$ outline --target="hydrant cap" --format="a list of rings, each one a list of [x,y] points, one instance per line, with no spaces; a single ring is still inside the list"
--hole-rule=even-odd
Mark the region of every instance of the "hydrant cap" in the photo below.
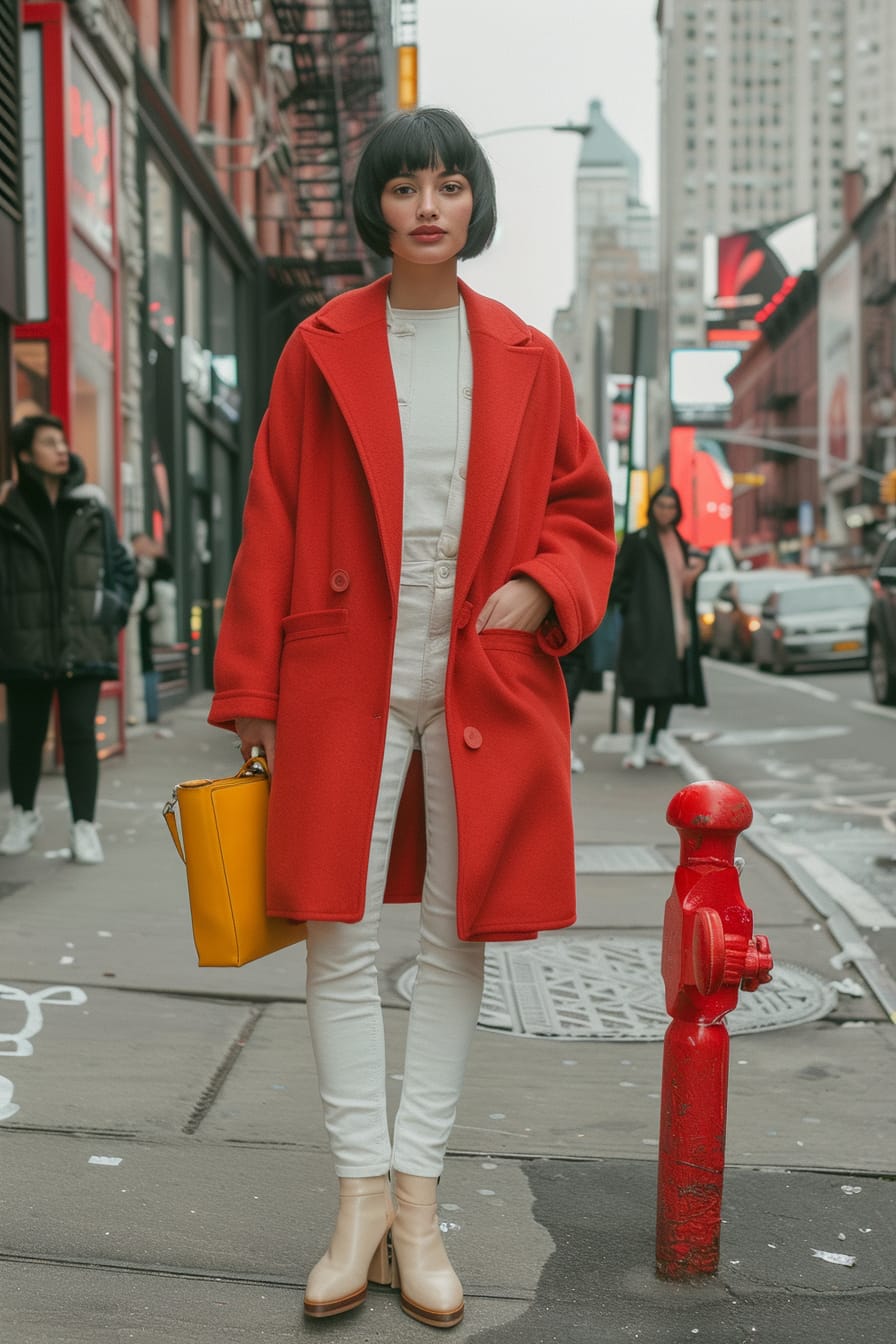
[[[753,817],[753,811],[748,799],[735,787],[721,781],[709,780],[689,784],[672,798],[665,818],[671,826],[680,830],[725,832],[738,834],[750,827]]]

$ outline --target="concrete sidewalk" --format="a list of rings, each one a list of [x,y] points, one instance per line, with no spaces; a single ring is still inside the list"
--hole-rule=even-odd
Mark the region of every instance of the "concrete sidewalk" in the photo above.
[[[99,815],[108,862],[95,870],[66,862],[66,807],[60,779],[45,779],[40,801],[46,820],[35,852],[0,862],[0,1072],[3,1226],[0,1235],[0,1339],[22,1344],[163,1344],[325,1338],[333,1343],[420,1340],[427,1330],[404,1316],[393,1293],[372,1290],[364,1307],[344,1318],[310,1323],[301,1316],[303,1279],[327,1240],[335,1200],[304,1017],[304,951],[298,947],[237,971],[197,969],[190,937],[183,870],[162,826],[159,808],[178,779],[234,772],[239,760],[227,736],[204,726],[205,704],[195,700],[169,717],[173,736],[135,735],[126,757],[103,766]],[[784,872],[744,841],[744,894],[778,961],[812,974],[826,997],[825,1015],[790,1027],[732,1035],[724,1222],[719,1274],[705,1283],[660,1283],[653,1271],[661,1032],[636,953],[656,946],[678,847],[664,811],[683,778],[671,770],[622,771],[619,755],[586,752],[587,771],[573,780],[582,875],[577,929],[541,938],[548,969],[497,955],[483,1020],[533,1016],[533,985],[554,985],[580,1032],[551,1037],[479,1030],[439,1196],[450,1252],[466,1289],[468,1314],[452,1338],[544,1344],[554,1341],[757,1341],[885,1344],[896,1328],[894,1029],[872,997],[838,996],[831,959],[839,949],[822,921]],[[394,1088],[401,1069],[408,970],[415,952],[415,910],[392,907],[385,917],[382,985]],[[585,696],[577,715],[576,736],[587,742],[608,729],[609,696]],[[609,985],[575,970],[584,948],[618,969]],[[819,1258],[818,1251],[856,1257],[852,1267]],[[605,871],[608,845],[623,859],[617,871]]]

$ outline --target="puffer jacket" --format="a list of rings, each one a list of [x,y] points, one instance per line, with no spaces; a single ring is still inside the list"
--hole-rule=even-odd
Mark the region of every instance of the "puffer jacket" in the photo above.
[[[52,508],[40,475],[28,464],[21,464],[19,480],[0,507],[0,682],[88,676],[109,679],[118,676],[117,633],[125,623],[137,581],[134,559],[117,537],[114,521],[97,486],[86,484],[83,462],[73,454],[55,508],[64,511],[62,564],[58,568],[48,546],[46,529],[41,525],[41,512]]]

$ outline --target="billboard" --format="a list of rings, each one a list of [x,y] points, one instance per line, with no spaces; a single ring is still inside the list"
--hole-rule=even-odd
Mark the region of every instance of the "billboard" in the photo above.
[[[818,329],[818,378],[819,474],[822,481],[826,480],[859,461],[860,453],[860,291],[861,277],[859,243],[854,239],[819,276]]]
[[[815,267],[817,250],[815,214],[806,213],[781,225],[744,231],[719,237],[711,235],[706,238],[704,248],[704,290],[706,339],[708,344],[744,349],[759,337],[762,322],[787,295],[801,272]]]
[[[673,350],[670,355],[670,394],[672,425],[723,425],[727,423],[733,398],[733,390],[726,377],[737,365],[741,358],[741,350],[726,348],[717,349],[686,348]]]
[[[700,434],[692,427],[679,426],[671,430],[669,480],[681,497],[683,514],[680,526],[683,534],[695,546],[709,550],[716,546],[730,546],[732,539],[732,505],[733,479],[721,444],[710,436]]]

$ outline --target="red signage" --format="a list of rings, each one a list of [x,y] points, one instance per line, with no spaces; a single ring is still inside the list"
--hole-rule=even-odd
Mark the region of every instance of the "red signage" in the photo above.
[[[111,256],[113,252],[111,142],[111,111],[109,103],[77,54],[72,54],[72,81],[68,90],[71,158],[71,210],[74,221],[92,243]]]

